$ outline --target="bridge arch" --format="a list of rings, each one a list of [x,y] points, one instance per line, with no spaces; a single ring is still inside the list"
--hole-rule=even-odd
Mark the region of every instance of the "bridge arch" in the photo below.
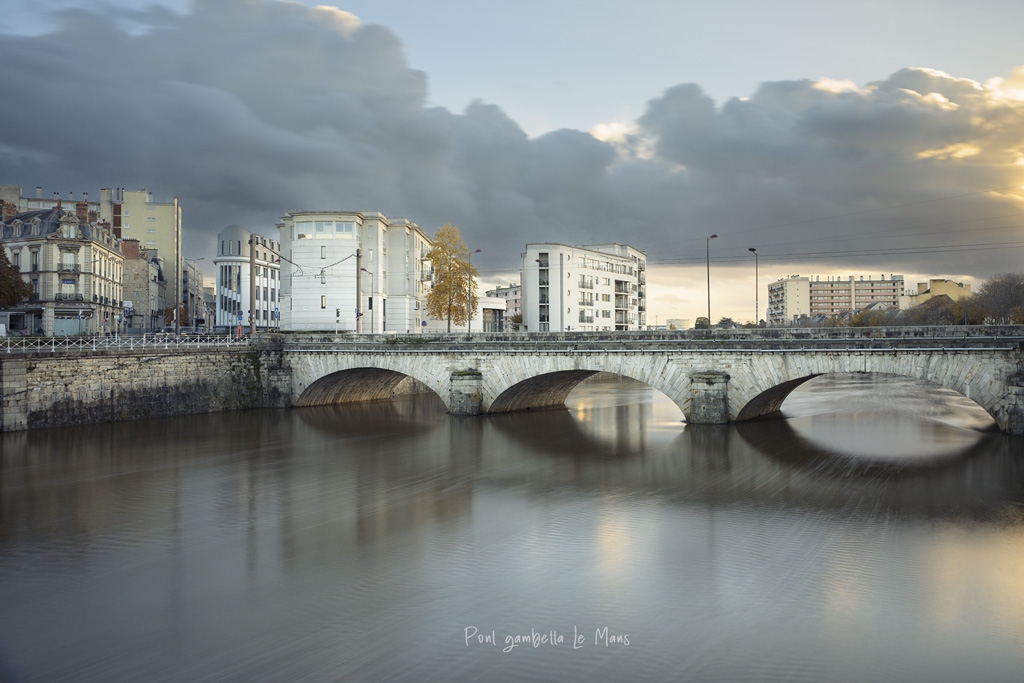
[[[315,381],[305,389],[294,404],[298,407],[317,406],[390,399],[399,393],[410,393],[413,378],[398,371],[369,367],[341,370],[325,376]]]
[[[603,372],[630,378],[648,385],[664,394],[684,411],[689,380],[681,367],[662,354],[594,354],[572,357],[562,355],[500,358],[483,378],[484,413],[510,412],[563,405],[567,396],[580,382],[598,373]]]
[[[292,405],[298,407],[392,399],[396,394],[424,391],[424,386],[438,396],[450,410],[450,392],[449,373],[439,364],[425,365],[408,356],[330,353],[293,354],[290,358]]]
[[[845,373],[873,373],[920,379],[955,391],[981,406],[1004,431],[1014,404],[1001,390],[1003,382],[993,381],[991,365],[980,355],[967,353],[916,353],[912,351],[900,353],[877,352],[854,354],[805,353],[762,355],[754,362],[733,369],[729,389],[730,421],[745,421],[777,415],[786,397],[801,384],[821,375]]]

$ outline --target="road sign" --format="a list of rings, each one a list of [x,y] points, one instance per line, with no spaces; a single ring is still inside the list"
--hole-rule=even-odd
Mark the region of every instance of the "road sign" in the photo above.
[[[240,309],[237,313],[237,318],[240,323],[243,319],[243,313]]]

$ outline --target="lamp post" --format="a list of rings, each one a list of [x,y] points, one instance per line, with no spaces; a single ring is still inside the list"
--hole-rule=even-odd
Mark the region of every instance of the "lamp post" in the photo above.
[[[476,253],[480,253],[482,249],[476,249],[475,251],[471,252],[468,257],[467,290],[467,334],[471,334],[472,303],[472,267],[471,263],[472,255]]]
[[[709,248],[710,240],[718,237],[717,234],[713,234],[706,238],[706,253],[707,275],[707,302],[708,306],[707,311],[708,329],[711,329],[711,306],[710,283],[710,253]]]
[[[371,290],[369,296],[369,307],[371,311],[371,334],[375,333],[375,315],[373,302],[375,289],[374,286],[374,274],[365,268],[360,268],[361,272],[369,273],[371,277]]]
[[[755,325],[759,326],[759,303],[758,296],[759,298],[758,279],[758,256],[756,248],[748,248],[748,250],[754,254],[755,258],[755,317],[754,319]]]

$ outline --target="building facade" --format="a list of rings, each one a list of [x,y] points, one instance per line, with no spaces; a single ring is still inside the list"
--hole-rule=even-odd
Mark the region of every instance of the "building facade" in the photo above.
[[[138,240],[121,240],[121,249],[124,256],[123,270],[124,274],[123,289],[124,298],[123,307],[127,330],[142,333],[160,331],[164,326],[165,313],[168,307],[166,300],[166,281],[163,271],[163,263],[156,250],[141,249]]]
[[[949,296],[951,300],[956,301],[972,296],[970,284],[940,278],[918,283],[916,292],[906,294],[901,301],[901,308],[911,308],[924,303],[934,297],[944,295]]]
[[[174,308],[175,302],[182,303],[182,279],[184,267],[181,257],[181,208],[176,197],[173,202],[163,203],[154,201],[152,192],[142,188],[134,191],[121,188],[102,188],[100,192],[99,221],[108,223],[119,238],[136,239],[143,250],[157,250],[164,260],[168,299],[167,308]]]
[[[333,330],[365,333],[422,331],[426,320],[425,301],[430,288],[431,268],[426,256],[431,247],[431,240],[418,225],[405,219],[390,219],[378,212],[319,212],[297,211],[285,215],[279,224],[282,259],[280,301],[282,331]]]
[[[236,327],[240,324],[249,329],[250,293],[254,286],[256,295],[255,322],[257,329],[269,329],[278,327],[277,315],[280,311],[281,277],[281,245],[278,241],[253,233],[238,225],[230,225],[223,229],[218,236],[216,257],[214,261],[217,278],[214,294],[215,302],[215,326],[220,327]],[[255,248],[255,274],[251,270],[250,248]],[[255,244],[251,247],[250,239],[255,239]]]
[[[90,210],[87,200],[76,203],[72,211],[65,211],[60,200],[52,208],[18,212],[14,202],[3,201],[0,239],[8,257],[32,288],[29,300],[4,312],[2,322],[11,330],[29,334],[61,336],[113,333],[121,330],[123,262],[119,241],[106,225],[89,222]]]
[[[787,325],[806,318],[843,316],[853,314],[868,308],[899,309],[900,299],[904,294],[904,277],[900,275],[881,276],[877,279],[870,276],[849,276],[845,279],[836,276],[801,276],[797,275],[775,281],[768,286],[769,300],[767,314],[768,324],[776,326]]]
[[[503,317],[503,326],[499,331],[503,331],[507,329],[512,325],[510,321],[514,319],[522,320],[522,288],[520,284],[511,283],[506,287],[498,286],[491,290],[485,292],[485,296],[497,298],[504,300],[506,305]]]
[[[646,328],[646,253],[628,245],[616,244],[578,246],[545,243],[527,245],[523,253],[522,286],[522,309],[524,329],[529,332],[635,330]]]
[[[494,297],[486,294],[477,298],[477,305],[468,324],[458,324],[451,322],[451,333],[485,333],[506,331],[506,300],[499,297]],[[427,317],[424,322],[428,323],[424,327],[425,331],[432,333],[445,333],[449,330],[447,318],[441,319]]]

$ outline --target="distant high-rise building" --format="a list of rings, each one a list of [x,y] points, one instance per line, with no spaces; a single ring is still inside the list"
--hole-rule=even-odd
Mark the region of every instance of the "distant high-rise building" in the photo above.
[[[769,284],[768,325],[787,325],[803,318],[813,318],[819,316],[831,317],[855,313],[871,306],[897,310],[900,306],[900,298],[904,293],[904,275],[882,276],[878,279],[861,275],[858,280],[852,275],[845,279],[839,276],[807,276],[794,275]]]
[[[161,203],[153,200],[153,193],[144,188],[137,190],[102,188],[100,192],[99,219],[109,223],[117,237],[138,240],[141,250],[156,249],[164,261],[169,308],[183,301],[182,279],[184,268],[181,243],[181,208],[176,198],[171,202]]]

